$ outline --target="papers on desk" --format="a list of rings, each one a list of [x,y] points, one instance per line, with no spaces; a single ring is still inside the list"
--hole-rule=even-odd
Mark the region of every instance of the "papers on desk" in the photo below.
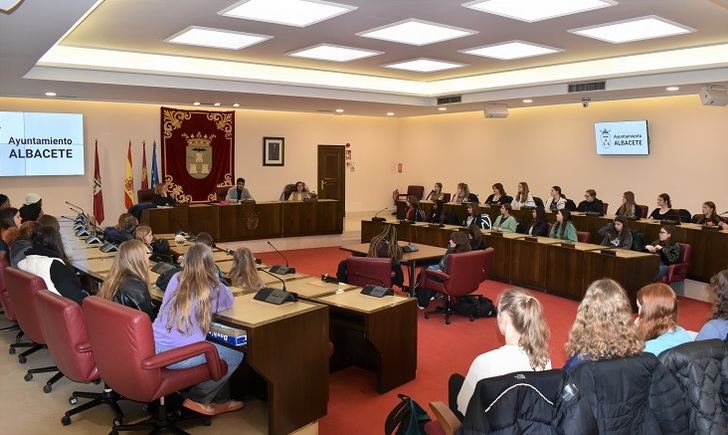
[[[247,344],[247,331],[215,322],[211,323],[211,329],[206,336],[208,340],[223,344],[234,346],[243,346]]]

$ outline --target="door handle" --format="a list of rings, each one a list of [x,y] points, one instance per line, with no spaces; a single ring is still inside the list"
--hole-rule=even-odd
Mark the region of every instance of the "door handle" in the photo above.
[[[323,179],[321,179],[320,186],[320,190],[324,190],[325,182],[325,180]]]

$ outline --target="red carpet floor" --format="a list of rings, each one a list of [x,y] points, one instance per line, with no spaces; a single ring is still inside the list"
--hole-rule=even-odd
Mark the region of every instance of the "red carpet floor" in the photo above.
[[[428,402],[438,400],[447,402],[447,380],[454,371],[465,374],[475,356],[502,345],[503,339],[498,332],[495,319],[478,319],[471,323],[467,318],[454,316],[450,325],[445,325],[442,316],[434,316],[426,321],[421,311],[418,321],[418,358],[416,379],[388,393],[380,395],[374,391],[374,375],[358,368],[349,368],[330,375],[330,396],[327,416],[320,420],[320,435],[366,435],[383,433],[384,421],[388,412],[398,403],[397,392],[410,395],[429,411]],[[577,302],[535,291],[530,292],[542,302],[551,334],[550,344],[553,368],[561,367],[566,359],[564,345],[578,306]],[[349,255],[336,248],[285,251],[291,265],[300,272],[318,276],[323,273],[335,274],[337,263]],[[710,306],[706,303],[689,299],[680,299],[679,324],[689,330],[698,331],[709,314]],[[487,281],[480,286],[478,293],[482,293],[495,301],[500,293],[510,286],[499,282]],[[267,264],[280,263],[280,258],[274,252],[257,254]]]

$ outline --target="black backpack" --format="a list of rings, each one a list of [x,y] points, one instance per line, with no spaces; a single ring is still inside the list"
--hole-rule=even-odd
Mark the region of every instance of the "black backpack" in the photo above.
[[[385,435],[427,435],[424,427],[431,419],[425,410],[416,402],[408,396],[401,394],[397,394],[401,401],[389,414],[385,422]]]
[[[486,317],[493,317],[497,315],[497,309],[490,299],[482,295],[467,295],[460,298],[456,304],[451,308],[458,314],[469,317],[471,319]]]

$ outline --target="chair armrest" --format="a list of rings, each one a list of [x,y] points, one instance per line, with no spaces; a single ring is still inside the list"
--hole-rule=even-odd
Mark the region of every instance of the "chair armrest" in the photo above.
[[[677,276],[686,276],[690,266],[690,263],[679,263],[668,266],[666,277],[668,282],[670,282]]]
[[[432,270],[427,270],[427,269],[423,271],[423,279],[426,280],[434,278],[434,281],[441,283],[447,281],[451,278],[449,274],[440,271]]]
[[[446,435],[454,435],[457,430],[462,424],[455,414],[452,411],[445,403],[438,401],[436,402],[430,402],[429,406],[435,417]]]
[[[87,353],[91,352],[92,348],[91,344],[89,343],[80,343],[82,344],[77,344],[75,347],[75,351],[79,353]]]
[[[148,370],[163,368],[170,365],[193,357],[199,355],[204,354],[206,360],[206,364],[213,380],[219,380],[227,371],[222,370],[217,349],[211,343],[205,342],[198,342],[178,348],[169,350],[155,355],[143,361],[142,362],[142,368]]]

